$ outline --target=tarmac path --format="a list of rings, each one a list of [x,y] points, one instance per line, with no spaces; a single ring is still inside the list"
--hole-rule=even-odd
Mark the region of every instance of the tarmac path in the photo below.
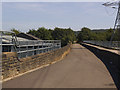
[[[116,88],[115,84],[114,84],[113,80],[105,66],[100,59],[95,56],[94,54],[84,47],[78,44],[73,44],[72,47],[71,52],[62,60],[56,63],[51,65],[26,74],[8,81],[4,82],[3,84],[3,88]]]

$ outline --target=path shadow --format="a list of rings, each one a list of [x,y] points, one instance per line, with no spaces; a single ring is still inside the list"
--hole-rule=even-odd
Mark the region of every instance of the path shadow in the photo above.
[[[104,64],[108,70],[113,79],[115,84],[118,89],[119,90],[120,90],[120,55],[118,55],[114,53],[108,52],[110,51],[100,50],[94,47],[89,46],[82,44],[82,45],[88,49],[96,55]]]
[[[87,49],[85,48],[71,48],[74,49]]]

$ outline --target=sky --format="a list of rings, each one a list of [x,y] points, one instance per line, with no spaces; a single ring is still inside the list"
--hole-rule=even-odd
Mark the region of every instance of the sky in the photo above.
[[[13,28],[20,30],[22,32],[26,32],[30,30],[28,29],[36,29],[40,27],[43,27],[52,29],[56,27],[65,28],[71,28],[75,31],[79,31],[82,27],[87,27],[91,29],[99,29],[112,28],[114,25],[116,15],[116,11],[118,10],[112,9],[113,8],[102,6],[103,2],[3,2],[2,5],[2,29],[5,30],[10,30]]]

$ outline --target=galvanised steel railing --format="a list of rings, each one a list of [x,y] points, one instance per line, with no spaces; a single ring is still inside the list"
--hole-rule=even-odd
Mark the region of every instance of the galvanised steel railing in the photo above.
[[[83,41],[83,42],[92,44],[104,47],[114,49],[120,49],[120,41]]]
[[[7,48],[10,49],[8,48],[12,49],[8,51],[13,52],[17,52],[18,56],[18,58],[22,58],[38,54],[43,53],[54,50],[61,48],[61,41],[59,40],[30,40],[26,41],[17,41],[15,46],[15,43],[6,44],[2,44],[3,49],[4,48]]]
[[[61,41],[59,40],[30,40],[28,41],[17,41],[16,47],[19,59],[20,58],[22,58],[34,55],[38,54],[43,53],[54,50],[61,48]],[[15,51],[14,48],[13,51]]]
[[[14,32],[6,31],[0,31],[0,50],[3,52],[17,52],[18,56],[18,58],[22,58],[38,54],[43,53],[54,50],[61,48],[61,41],[59,40],[29,40],[22,38],[16,37],[15,33]]]

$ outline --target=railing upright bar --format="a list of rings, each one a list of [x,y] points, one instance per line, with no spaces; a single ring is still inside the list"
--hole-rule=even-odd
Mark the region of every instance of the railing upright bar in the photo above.
[[[120,49],[120,41],[111,41],[113,42],[109,41],[83,41],[83,42],[92,44],[104,47],[115,49]]]

